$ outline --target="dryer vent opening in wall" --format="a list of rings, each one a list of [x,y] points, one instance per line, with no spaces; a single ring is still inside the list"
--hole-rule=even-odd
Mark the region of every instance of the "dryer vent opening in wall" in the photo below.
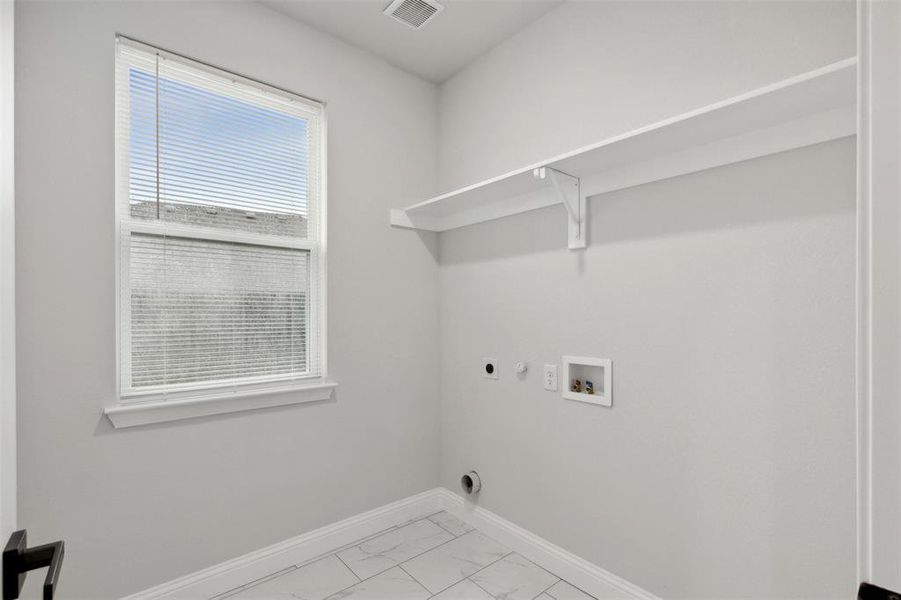
[[[477,494],[481,488],[481,482],[478,473],[474,471],[470,471],[461,477],[461,485],[463,492],[467,495]]]
[[[433,0],[394,0],[383,12],[390,17],[414,29],[418,29],[422,27],[445,7]]]

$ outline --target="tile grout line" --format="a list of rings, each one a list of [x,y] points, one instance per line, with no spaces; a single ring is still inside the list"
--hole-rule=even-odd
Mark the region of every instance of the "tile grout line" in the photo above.
[[[355,587],[360,584],[371,580],[387,572],[394,568],[398,568],[401,566],[398,564],[391,567],[369,577],[365,579],[361,579],[353,584],[340,589],[328,595],[325,599],[326,600],[333,598],[342,593]],[[414,580],[414,582],[421,585],[419,582]],[[427,593],[429,591],[426,589]]]
[[[338,555],[338,552],[336,552],[331,555],[335,556],[348,570],[358,581],[356,582],[358,583],[363,581],[356,572],[354,572],[352,568]]]
[[[555,578],[556,580],[546,588],[533,597],[531,600],[533,600],[561,581],[565,581],[563,578],[539,565],[524,556],[520,554],[519,555],[530,564],[540,569],[549,575]],[[516,552],[511,552],[512,555]]]
[[[434,515],[445,511],[436,511],[438,512],[418,516],[411,520],[406,521],[399,524],[393,525],[369,535],[316,556],[308,560],[296,564],[295,567],[300,568],[309,565],[333,554],[336,555],[340,552],[359,546],[366,542],[391,532],[402,528],[417,522],[425,520]],[[357,574],[351,569],[355,576]]]
[[[417,554],[403,561],[406,562],[424,554],[432,550],[442,546],[458,538],[452,537],[453,538],[444,542]],[[396,564],[370,576],[364,579],[362,578],[359,580],[365,581],[382,573],[401,564],[401,562],[397,562]],[[425,520],[429,520],[427,518],[423,518],[413,522],[409,523],[409,525]],[[446,533],[451,533],[446,531],[439,527],[443,531]],[[346,548],[339,551],[343,551],[350,548]],[[437,524],[431,523],[433,524],[437,526]],[[356,547],[355,545],[351,547]],[[353,571],[352,567],[348,567],[352,569]],[[337,551],[335,554],[337,555]],[[356,572],[355,573],[356,576]]]
[[[445,545],[446,544],[459,538],[453,537],[451,539],[444,542],[417,554],[407,559],[402,562],[407,562],[424,554]],[[382,573],[403,563],[397,562],[396,564],[375,574],[370,576],[365,579],[361,579],[361,581],[365,581]],[[420,519],[423,520],[428,520],[426,519]],[[444,531],[443,529],[442,527],[442,531]]]
[[[507,553],[462,579],[457,581],[435,593],[432,597],[440,594],[463,581],[469,580],[475,585],[481,589],[484,589],[475,582],[470,580],[471,577],[486,569],[514,553],[512,550]]]
[[[553,594],[548,591],[549,590],[557,585],[561,582],[565,583],[569,586],[575,589],[586,596],[591,600],[599,600],[593,596],[592,596],[580,588],[576,586],[567,580],[560,578],[560,579],[541,593],[545,593],[555,600],[559,600],[559,598]]]
[[[397,565],[397,568],[399,568],[409,577],[416,583],[425,590],[427,594],[431,594],[431,591],[421,582],[414,577],[413,575],[403,568],[402,563]],[[427,597],[431,599],[431,595]]]
[[[429,594],[432,594],[431,590],[429,589],[411,573],[405,569],[404,570],[403,564],[405,563],[401,563],[397,565],[397,566],[412,579],[421,586],[426,589]],[[409,559],[412,560],[414,559]],[[409,561],[404,561],[407,562]]]
[[[470,579],[472,578],[466,578],[470,580],[477,587],[482,590],[489,596],[493,598],[494,598],[494,595],[492,594],[478,583],[477,581]]]
[[[554,573],[526,558],[526,560],[540,569],[544,571],[550,575],[556,578],[556,581],[540,593],[538,595],[545,592],[552,587],[558,583],[564,580],[561,577]],[[553,598],[555,597],[550,594],[547,594]],[[534,597],[537,598],[537,595]]]
[[[305,561],[275,572],[212,597],[210,600],[225,600],[248,590],[284,576],[294,571],[334,556],[351,574],[357,581],[330,594],[327,598],[331,598],[385,573],[396,567],[414,582],[426,591],[430,599],[467,580],[493,598],[491,593],[472,578],[492,566],[517,553],[510,549],[503,555],[463,578],[434,593],[403,566],[408,563],[467,535],[478,533],[497,543],[494,539],[467,523],[463,522],[470,529],[459,535],[431,519],[436,515],[443,513],[454,516],[446,510],[440,510],[433,513],[421,516],[398,525],[392,526],[343,546]],[[352,548],[356,548],[369,541],[424,521],[436,526],[443,532],[453,537],[376,573],[364,579],[337,554]],[[566,580],[531,561],[527,561],[556,579],[555,581],[535,595],[532,600],[544,594],[556,600],[558,599],[548,591],[562,581]]]
[[[449,533],[457,537],[461,537],[466,534],[476,529],[455,516],[443,510],[426,517],[428,519]],[[461,534],[457,534],[447,528],[440,523],[432,521],[431,517],[444,512],[461,522],[465,526],[470,528]]]
[[[398,528],[398,526],[394,525],[343,546],[315,556],[305,561],[297,563],[278,571],[269,574],[216,595],[209,600],[224,600],[235,595],[244,590],[264,584],[270,580],[285,575],[294,570],[308,566],[334,555],[340,560],[342,560],[336,555],[340,552],[352,547],[355,547],[371,539],[387,533]],[[353,570],[348,567],[354,577],[360,579]]]
[[[368,536],[359,539],[322,554],[315,558],[298,564],[298,566],[304,566],[313,562],[319,558],[340,552],[360,545],[370,540],[398,529],[407,524],[395,525],[376,532]]]
[[[394,565],[376,573],[364,579],[360,578],[357,574],[352,568],[348,567],[356,577],[358,577],[359,581],[351,585],[341,589],[328,596],[327,598],[331,598],[336,595],[348,590],[353,587],[360,584],[370,580],[396,567],[400,567],[401,563],[398,562]],[[430,551],[440,547],[458,538],[452,536],[452,539],[446,541],[440,544],[411,557],[406,562],[424,554]],[[415,521],[410,522],[409,525],[418,522],[429,519],[426,516]],[[414,578],[413,579],[418,585],[423,585]],[[431,593],[427,588],[423,588],[429,593]],[[405,574],[407,570],[401,569]],[[336,557],[337,557],[337,553],[334,553]],[[443,530],[444,532],[443,528],[438,527]],[[339,556],[339,560],[341,560]],[[344,562],[342,559],[342,563]]]
[[[338,555],[339,552],[356,547],[372,539],[423,520],[427,520],[440,527],[437,523],[432,522],[430,517],[446,511],[440,510],[435,512],[419,516],[398,525],[393,525],[345,545],[313,557],[308,560],[298,563],[277,571],[213,596],[210,600],[223,600],[244,590],[261,585],[269,580],[285,575],[290,571],[308,566],[334,555],[349,569],[352,575],[358,579],[358,583],[364,581]]]
[[[290,566],[266,575],[216,595],[209,600],[224,600],[235,595],[244,590],[261,585],[268,581],[288,574],[298,568],[295,564]]]
[[[539,565],[536,564],[532,561],[524,557],[523,558],[531,564],[543,570],[556,579],[556,580],[546,588],[542,590],[535,595],[529,600],[535,600],[536,598],[561,581],[566,581],[561,578],[555,574],[548,571]],[[475,585],[487,593],[489,596],[494,597],[490,592],[483,587],[476,581],[472,580],[471,577],[478,573],[478,572],[466,577]],[[511,555],[518,554],[514,551],[512,551],[494,563],[498,562]]]
[[[431,598],[447,590],[465,580],[469,577],[478,573],[513,553],[513,550],[509,552],[480,568],[476,571],[469,575],[432,594]],[[425,552],[411,558],[397,565],[415,581],[424,587],[430,593],[432,592],[410,572],[403,568],[403,565],[440,547],[455,540],[448,540],[448,541]],[[478,530],[473,529],[455,537],[455,539],[459,539],[468,534]],[[498,543],[492,538],[488,538]]]
[[[546,594],[555,600],[557,600],[556,597],[548,592],[551,588],[557,585],[562,579],[558,577],[557,581],[556,581],[548,586],[543,590],[536,595],[532,600],[543,594]]]
[[[290,566],[234,588],[213,597],[209,600],[224,600],[244,590],[264,584],[270,580],[287,574],[292,571],[311,565],[333,555],[349,569],[352,575],[358,579],[358,583],[365,581],[338,556],[339,552],[358,546],[367,541],[414,523],[425,520],[443,510],[438,512],[418,517],[401,525],[394,525],[345,545],[313,557],[310,559]]]

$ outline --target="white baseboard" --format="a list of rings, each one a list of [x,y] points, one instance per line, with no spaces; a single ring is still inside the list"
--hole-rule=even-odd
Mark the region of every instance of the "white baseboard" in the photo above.
[[[333,550],[415,518],[443,510],[444,503],[441,489],[436,488],[351,517],[239,557],[187,575],[126,597],[124,600],[188,600],[201,599],[205,600],[284,569],[303,563]]]
[[[633,598],[639,600],[660,600],[657,596],[554,544],[451,492],[444,488],[440,488],[440,493],[445,510],[544,568],[601,600],[615,598]]]
[[[638,600],[659,600],[656,596],[494,514],[486,509],[476,506],[444,488],[436,488],[349,518],[137,593],[129,596],[124,600],[168,600],[207,599],[277,572],[308,561],[356,541],[410,520],[442,510],[446,510],[532,561],[601,600],[631,598]]]

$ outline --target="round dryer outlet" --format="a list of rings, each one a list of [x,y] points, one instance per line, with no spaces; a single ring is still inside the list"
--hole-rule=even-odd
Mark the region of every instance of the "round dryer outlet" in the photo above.
[[[497,360],[489,357],[482,358],[482,373],[485,378],[494,379],[498,379],[498,367]]]

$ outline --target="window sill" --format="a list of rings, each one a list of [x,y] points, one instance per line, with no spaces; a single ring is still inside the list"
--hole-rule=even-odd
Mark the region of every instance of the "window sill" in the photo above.
[[[131,403],[124,403],[105,408],[103,412],[117,429],[205,416],[325,400],[329,399],[337,383],[331,382],[310,383],[275,386],[248,391],[232,391],[218,392],[170,400],[159,400]]]

